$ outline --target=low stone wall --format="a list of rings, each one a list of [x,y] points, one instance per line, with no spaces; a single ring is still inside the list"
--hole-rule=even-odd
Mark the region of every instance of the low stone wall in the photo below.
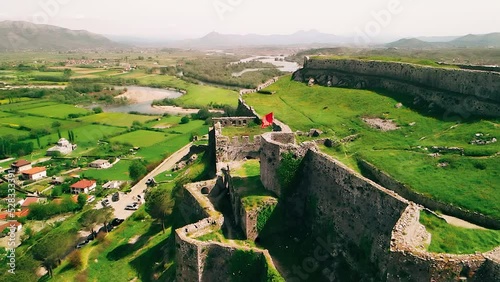
[[[394,179],[386,173],[364,160],[359,160],[358,163],[362,169],[366,171],[373,176],[375,181],[376,181],[385,187],[392,190],[407,199],[416,203],[424,206],[432,210],[439,210],[446,214],[462,219],[481,226],[496,229],[500,229],[500,220],[495,219],[476,212],[469,211],[459,207],[454,206],[450,204],[437,201],[426,196],[416,192],[402,183]]]
[[[408,206],[394,228],[392,236],[390,260],[387,281],[457,281],[461,278],[474,281],[481,276],[500,278],[498,270],[495,273],[495,268],[500,269],[498,264],[486,259],[487,254],[483,254],[479,253],[467,255],[441,254],[427,252],[421,239],[426,236],[420,236],[416,230],[422,230],[426,233],[424,226],[420,224],[419,220],[422,207],[413,204]],[[494,280],[477,280],[480,281],[496,281]]]

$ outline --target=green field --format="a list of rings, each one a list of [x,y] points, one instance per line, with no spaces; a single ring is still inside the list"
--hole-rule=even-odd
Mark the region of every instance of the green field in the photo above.
[[[17,137],[24,137],[29,136],[29,132],[24,130],[20,130],[3,126],[0,126],[0,137],[3,136],[11,135]]]
[[[425,225],[427,231],[431,233],[431,242],[428,248],[429,252],[460,254],[472,254],[478,251],[483,252],[491,251],[491,250],[500,245],[500,231],[496,230],[483,230],[462,228],[450,225],[433,215],[426,212],[422,211],[420,215],[420,222]]]
[[[0,110],[5,111],[18,111],[30,109],[40,107],[47,106],[56,105],[59,103],[49,101],[47,100],[40,99],[36,99],[34,100],[30,100],[23,102],[19,102],[8,104],[6,104],[0,105]]]
[[[187,94],[176,99],[179,104],[187,108],[192,107],[196,108],[206,106],[210,104],[227,104],[233,106],[237,106],[238,97],[238,93],[234,91],[210,86],[189,83],[175,77],[163,75],[164,76],[156,75],[151,75],[138,78],[141,86],[154,86],[171,87],[186,90]]]
[[[138,121],[142,123],[146,123],[147,122],[158,118],[158,116],[154,116],[136,115],[124,113],[117,113],[105,112],[107,113],[102,113],[79,118],[76,119],[84,122],[105,124],[115,126],[128,127],[132,126],[134,121]]]
[[[10,116],[8,117],[0,118],[0,125],[8,125],[16,127],[22,126],[33,129],[51,129],[54,122],[58,122],[61,123],[61,128],[63,129],[72,128],[76,127],[78,123],[71,121],[62,121],[44,117],[28,116]]]
[[[71,114],[86,115],[92,113],[91,111],[71,105],[65,104],[56,104],[58,105],[53,105],[41,107],[34,108],[20,111],[22,113],[30,114],[63,119],[68,118],[68,115]]]
[[[138,157],[142,157],[148,160],[153,161],[161,161],[165,156],[165,155],[173,153],[180,149],[189,143],[190,139],[190,134],[176,134],[168,133],[166,139],[162,142],[149,147],[143,148],[140,149],[137,154]],[[206,134],[208,131],[208,126],[204,125],[202,121],[191,121],[190,123],[178,126],[172,129],[179,132],[183,132],[192,133],[199,136]]]
[[[126,160],[121,160],[112,167],[108,169],[87,169],[81,173],[86,177],[104,181],[105,180],[130,180],[128,169],[132,161]]]
[[[0,118],[2,118],[7,117],[13,115],[10,113],[4,112],[0,112]]]
[[[102,140],[106,137],[124,132],[126,130],[123,128],[103,125],[85,124],[80,125],[76,125],[72,130],[75,136],[75,143],[78,145],[88,145],[95,146],[98,140]],[[58,133],[54,133],[39,138],[42,146],[51,146],[59,140]],[[61,130],[61,137],[68,139],[69,138],[67,130]],[[27,140],[33,143],[35,148],[39,148],[38,147],[36,139]]]
[[[499,187],[500,156],[494,154],[500,150],[500,142],[484,146],[469,144],[476,134],[480,133],[494,137],[500,136],[499,120],[474,120],[462,123],[454,121],[445,121],[429,115],[423,115],[407,106],[412,104],[412,99],[396,93],[376,92],[372,91],[314,86],[310,87],[302,83],[292,81],[287,76],[266,90],[277,91],[275,95],[252,94],[245,96],[246,101],[256,109],[259,114],[273,112],[277,118],[286,123],[294,130],[308,131],[312,128],[318,128],[324,131],[324,135],[338,141],[345,137],[357,134],[358,138],[354,142],[342,143],[339,147],[324,150],[357,170],[358,158],[367,160],[417,191],[436,199],[495,217],[500,219],[499,197],[497,192]],[[364,117],[391,120],[401,128],[397,130],[384,132],[370,127],[363,121]],[[435,158],[429,156],[432,146],[464,148],[464,156],[456,155],[445,155]],[[448,163],[447,167],[438,167],[438,163]],[[394,106],[401,102],[404,106],[399,109]]]
[[[23,97],[15,97],[17,98],[13,98],[12,101],[9,99],[0,99],[0,105],[12,103],[15,103],[29,101],[31,100],[31,98]]]
[[[138,130],[111,138],[110,141],[115,142],[124,143],[128,143],[138,147],[148,147],[161,142],[165,140],[166,138],[165,134],[163,133],[151,131],[142,130]]]

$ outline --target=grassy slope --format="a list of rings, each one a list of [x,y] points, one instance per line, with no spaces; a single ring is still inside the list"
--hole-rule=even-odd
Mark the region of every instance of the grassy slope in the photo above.
[[[477,251],[484,252],[489,251],[500,245],[500,231],[494,230],[485,230],[467,229],[454,226],[448,224],[444,221],[431,214],[425,212],[421,212],[420,217],[420,222],[426,226],[427,231],[431,233],[432,237],[431,243],[428,248],[429,251],[439,253],[468,254],[472,254]]]
[[[353,134],[360,134],[360,138],[353,142],[326,151],[352,166],[356,167],[356,158],[367,159],[401,181],[409,185],[417,191],[446,202],[451,202],[471,210],[478,211],[500,218],[500,210],[497,204],[500,200],[497,191],[499,187],[498,176],[500,169],[499,157],[483,158],[448,156],[443,160],[453,164],[445,168],[438,168],[436,164],[442,160],[429,157],[427,151],[415,148],[419,146],[426,147],[436,146],[461,147],[465,149],[466,154],[491,154],[500,151],[500,142],[485,146],[472,145],[468,143],[474,138],[474,134],[481,132],[496,137],[500,136],[499,120],[481,120],[457,124],[452,121],[445,121],[429,116],[425,116],[407,107],[412,102],[402,95],[361,90],[323,87],[317,86],[311,87],[292,81],[287,76],[267,89],[277,93],[274,95],[251,94],[244,97],[259,113],[274,112],[277,118],[288,124],[295,130],[307,131],[311,128],[319,128],[325,131],[325,135],[337,140]],[[366,116],[393,119],[401,128],[395,131],[383,132],[368,127],[361,118]],[[393,106],[400,102],[406,105],[398,109]],[[412,148],[416,152],[407,152]],[[415,122],[414,126],[408,125]]]

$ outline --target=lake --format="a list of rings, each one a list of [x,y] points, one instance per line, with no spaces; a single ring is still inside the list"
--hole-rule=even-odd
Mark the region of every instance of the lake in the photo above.
[[[125,97],[127,98],[130,104],[121,106],[104,107],[103,110],[107,112],[122,112],[127,113],[132,111],[147,114],[160,114],[169,113],[168,110],[156,108],[153,108],[151,105],[154,100],[159,100],[167,98],[171,98],[173,99],[181,97],[183,93],[173,90],[156,88],[135,86],[129,86],[121,88],[127,88],[127,92],[123,94],[116,97],[116,98]],[[116,87],[116,89],[120,89],[120,87]]]

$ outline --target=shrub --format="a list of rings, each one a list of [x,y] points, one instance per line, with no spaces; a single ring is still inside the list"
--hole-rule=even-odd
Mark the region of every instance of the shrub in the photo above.
[[[180,124],[186,124],[190,122],[190,120],[188,116],[185,116],[181,118]]]
[[[83,261],[82,256],[80,250],[75,250],[68,256],[68,260],[69,264],[70,265],[74,268],[78,269],[82,267],[83,265]]]

